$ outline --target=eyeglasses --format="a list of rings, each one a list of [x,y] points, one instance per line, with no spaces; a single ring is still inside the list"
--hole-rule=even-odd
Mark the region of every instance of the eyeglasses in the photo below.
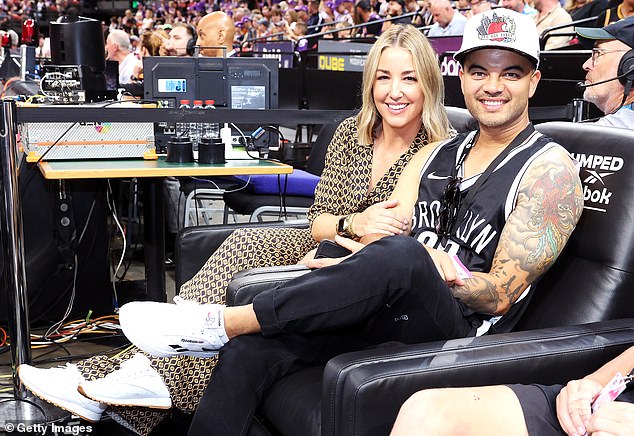
[[[463,177],[453,176],[445,188],[442,196],[438,219],[436,223],[436,233],[443,236],[450,236],[452,228],[456,220],[461,200],[460,191],[459,187]]]
[[[591,62],[592,60],[592,67],[594,68],[598,58],[603,55],[606,54],[611,53],[626,52],[629,50],[621,49],[615,49],[611,50],[596,47],[592,49]]]

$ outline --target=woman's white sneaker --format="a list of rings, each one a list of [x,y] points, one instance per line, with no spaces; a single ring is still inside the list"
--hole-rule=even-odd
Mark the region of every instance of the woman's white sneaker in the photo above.
[[[169,409],[172,405],[169,392],[158,372],[152,368],[147,357],[138,352],[130,359],[122,363],[119,369],[102,378],[90,381],[84,381],[79,384],[78,390],[87,397],[105,404],[121,406],[135,406],[162,409]]]
[[[218,350],[228,341],[224,326],[224,305],[214,304],[200,304],[175,297],[175,304],[152,302],[131,302],[121,307],[119,313],[119,321],[123,332],[132,343],[142,350],[151,355],[161,357],[170,357],[180,355],[199,357],[212,357],[218,354]]]
[[[106,405],[85,397],[77,391],[79,383],[85,380],[78,368],[73,364],[67,363],[65,367],[43,369],[24,364],[18,367],[18,375],[22,383],[27,389],[40,398],[88,421],[95,422],[99,421]]]

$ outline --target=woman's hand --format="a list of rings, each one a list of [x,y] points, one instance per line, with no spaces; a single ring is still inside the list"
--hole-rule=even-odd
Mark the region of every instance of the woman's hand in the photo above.
[[[587,427],[588,435],[599,436],[611,436],[630,435],[634,434],[634,404],[625,402],[615,401],[604,404],[593,414]]]
[[[440,275],[449,286],[462,286],[465,284],[462,278],[460,278],[453,262],[451,259],[450,255],[445,252],[425,246],[424,245],[431,257]]]
[[[297,263],[303,265],[308,266],[309,261],[313,260],[315,256],[317,249],[317,248],[314,249],[309,251],[309,252]]]
[[[365,211],[356,214],[352,224],[352,228],[356,235],[361,237],[370,234],[399,235],[405,233],[409,228],[409,220],[393,211],[392,209],[399,205],[399,201],[394,199],[381,202],[368,207]]]
[[[337,235],[335,238],[335,242],[345,248],[349,249],[353,253],[344,257],[336,258],[325,258],[315,259],[309,260],[304,264],[310,268],[321,268],[333,265],[339,264],[339,263],[353,255],[364,247],[366,246],[359,242],[346,238]],[[313,255],[314,258],[314,252]]]
[[[602,388],[601,384],[589,378],[571,381],[561,390],[556,399],[557,416],[562,429],[569,435],[576,435],[580,436],[585,434],[592,415],[591,406],[593,400]]]

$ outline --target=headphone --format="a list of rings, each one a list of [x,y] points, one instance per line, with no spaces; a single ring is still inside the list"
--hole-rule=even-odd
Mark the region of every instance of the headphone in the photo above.
[[[608,79],[586,84],[585,82],[578,82],[576,85],[577,90],[581,91],[587,88],[603,84],[618,79],[624,87],[624,102],[633,86],[634,80],[634,49],[630,49],[620,60],[617,69],[617,75]]]
[[[628,82],[634,82],[634,49],[631,49],[623,55],[619,63],[617,71],[617,75],[620,77],[619,80],[624,86]]]
[[[192,37],[188,42],[186,48],[186,52],[188,56],[194,56],[195,52],[195,48],[197,41],[197,34],[196,30],[193,25],[192,25],[188,23],[184,23]]]

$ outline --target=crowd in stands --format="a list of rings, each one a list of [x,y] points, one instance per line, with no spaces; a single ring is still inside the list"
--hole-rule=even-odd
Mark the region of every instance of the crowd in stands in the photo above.
[[[236,28],[234,45],[242,51],[252,50],[254,42],[265,40],[289,40],[294,42],[297,50],[314,48],[318,38],[309,36],[317,33],[324,38],[375,38],[393,23],[409,23],[428,28],[428,36],[461,35],[467,17],[493,8],[502,7],[533,16],[539,31],[580,19],[598,16],[595,25],[600,27],[634,14],[634,0],[502,0],[498,3],[493,0],[355,0],[269,0],[261,2],[257,0],[153,0],[138,3],[136,10],[129,9],[119,16],[113,16],[104,25],[105,34],[117,29],[129,34],[131,51],[141,58],[141,41],[153,40],[148,44],[158,47],[160,41],[167,41],[174,25],[181,23],[191,24],[195,28],[202,17],[219,9],[231,17]],[[19,44],[17,31],[25,18],[33,18],[41,22],[50,21],[72,9],[80,10],[78,0],[46,0],[28,1],[0,0],[0,35],[3,47],[15,47]],[[548,38],[545,49],[560,48],[569,44],[570,37]],[[368,26],[354,27],[368,22]],[[394,21],[381,22],[386,18]],[[91,15],[84,10],[82,14]],[[564,32],[573,30],[564,28]]]
[[[166,42],[174,26],[185,22],[195,28],[202,17],[214,11],[224,11],[233,21],[236,28],[234,46],[241,51],[252,51],[254,42],[268,40],[289,40],[294,42],[297,51],[316,47],[317,35],[324,38],[348,39],[353,38],[374,38],[394,23],[411,23],[418,27],[427,27],[427,36],[444,36],[461,35],[467,18],[472,15],[498,7],[508,8],[533,17],[540,32],[553,26],[564,25],[574,20],[598,16],[594,25],[600,27],[634,14],[634,0],[500,0],[498,4],[493,0],[355,0],[245,0],[152,0],[138,2],[136,10],[128,9],[120,16],[113,16],[103,25],[106,35],[114,30],[123,30],[130,37],[130,49],[139,59],[142,55],[141,47],[145,46],[148,54],[156,54],[161,41]],[[40,22],[53,20],[71,8],[79,10],[78,0],[44,0],[30,1],[0,0],[0,37],[3,47],[17,47],[19,35],[13,29],[19,29],[18,25],[26,18],[34,18]],[[570,36],[548,38],[545,49],[561,48],[570,44]],[[572,32],[572,28],[562,28],[563,32]],[[46,50],[41,48],[39,54],[46,56]],[[91,16],[85,9],[81,15]],[[354,26],[367,23],[367,26]],[[393,19],[385,22],[381,19]],[[594,24],[586,22],[585,26]]]

